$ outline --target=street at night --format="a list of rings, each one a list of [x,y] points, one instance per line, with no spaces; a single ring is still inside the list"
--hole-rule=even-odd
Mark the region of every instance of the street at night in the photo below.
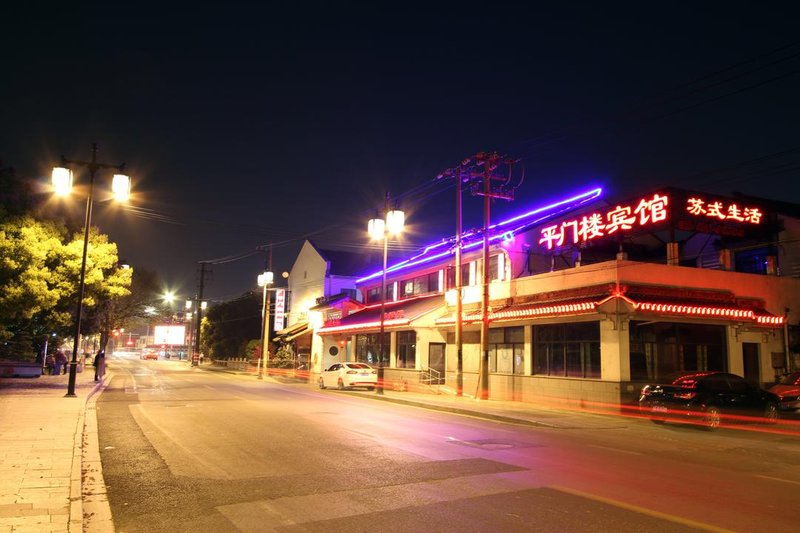
[[[643,419],[531,409],[543,425],[512,424],[375,400],[375,393],[320,391],[307,385],[193,368],[182,362],[114,358],[114,375],[97,402],[100,451],[112,514],[117,531],[493,531],[794,531],[800,494],[800,440],[795,436],[731,429],[711,433],[692,426],[656,425]]]

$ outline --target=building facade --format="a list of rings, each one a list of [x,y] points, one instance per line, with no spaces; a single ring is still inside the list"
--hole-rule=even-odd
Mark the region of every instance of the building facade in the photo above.
[[[777,373],[800,367],[797,327],[800,316],[800,259],[796,242],[798,215],[795,206],[779,205],[752,198],[728,197],[668,188],[628,198],[605,200],[597,189],[525,211],[488,228],[488,269],[484,269],[483,234],[463,234],[461,266],[454,265],[453,238],[434,243],[415,256],[388,266],[384,288],[381,272],[365,274],[356,281],[364,302],[350,301],[321,306],[322,326],[317,328],[323,366],[344,360],[357,360],[375,364],[382,349],[388,349],[387,386],[406,386],[435,379],[452,390],[459,381],[459,350],[464,394],[478,395],[485,386],[491,399],[528,401],[561,400],[608,403],[628,402],[636,396],[643,383],[667,380],[670,374],[681,371],[726,370],[763,385],[774,380]],[[462,300],[461,350],[456,343],[456,308],[459,292]],[[455,287],[455,268],[461,269],[462,287]],[[488,284],[488,300],[483,300],[484,284]],[[382,306],[384,338],[380,338]]]

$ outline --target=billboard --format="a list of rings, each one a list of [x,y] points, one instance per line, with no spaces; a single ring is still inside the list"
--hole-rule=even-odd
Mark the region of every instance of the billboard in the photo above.
[[[154,329],[154,344],[169,345],[186,345],[186,325],[156,325]]]

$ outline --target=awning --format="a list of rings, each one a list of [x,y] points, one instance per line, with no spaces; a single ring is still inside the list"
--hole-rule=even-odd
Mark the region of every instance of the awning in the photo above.
[[[737,299],[730,293],[721,294],[718,298],[690,298],[670,297],[666,295],[660,297],[636,287],[642,292],[632,291],[628,293],[614,292],[603,297],[599,295],[570,299],[520,303],[516,303],[490,310],[489,317],[490,322],[520,320],[544,317],[586,315],[596,313],[651,313],[663,316],[675,316],[724,320],[740,322],[751,322],[763,327],[778,327],[784,325],[785,317],[774,315],[763,309],[760,302],[744,299]],[[480,322],[482,318],[480,310],[471,310],[463,315],[464,323]],[[451,313],[435,320],[436,326],[448,326],[455,323],[455,315]]]
[[[751,308],[736,304],[724,305],[704,303],[689,301],[633,301],[636,311],[654,313],[665,315],[673,315],[736,321],[743,322],[754,322],[759,325],[766,326],[782,326],[785,321],[784,317],[774,315],[760,308]]]
[[[283,338],[283,342],[290,342],[304,335],[312,333],[313,329],[311,327],[307,327],[297,332]]]
[[[301,335],[307,332],[309,328],[309,323],[307,322],[299,322],[285,328],[274,333],[273,340],[278,341],[288,342]]]
[[[412,322],[444,305],[444,299],[441,293],[422,297],[390,302],[386,302],[384,310],[384,327],[387,328],[408,325]],[[381,304],[374,304],[339,320],[326,322],[325,326],[317,330],[318,334],[324,335],[337,333],[376,330],[380,328]]]
[[[557,302],[541,303],[526,303],[509,305],[494,309],[489,312],[489,320],[493,322],[500,321],[506,321],[549,316],[562,316],[595,313],[603,298],[588,299],[581,298]],[[464,315],[462,320],[466,323],[478,322],[482,320],[482,313],[473,311]],[[436,325],[451,325],[455,323],[455,314],[451,314],[436,319]]]

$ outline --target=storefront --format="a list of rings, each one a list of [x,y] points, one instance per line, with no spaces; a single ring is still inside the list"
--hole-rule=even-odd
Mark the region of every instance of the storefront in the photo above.
[[[643,383],[666,379],[669,374],[686,370],[727,370],[764,385],[792,365],[790,335],[800,316],[800,280],[790,276],[798,242],[786,234],[795,219],[759,200],[724,197],[674,189],[664,189],[622,201],[597,202],[551,203],[546,208],[535,208],[493,226],[489,259],[488,339],[481,341],[483,254],[466,233],[462,266],[463,339],[462,348],[464,393],[478,394],[481,361],[488,365],[490,398],[529,401],[558,398],[572,400],[619,403],[633,399]],[[389,345],[387,379],[406,379],[408,371],[426,372],[437,357],[430,354],[442,348],[446,385],[455,387],[458,363],[454,334],[456,301],[453,256],[436,243],[417,255],[387,269],[386,299],[399,308],[408,308],[421,298],[430,303],[425,318],[396,323],[397,315],[385,315],[388,340],[380,343],[375,306],[381,295],[380,278],[373,274],[360,278],[358,287],[366,296],[366,306],[346,317],[326,321],[319,333],[333,344],[353,344],[348,353],[356,360],[375,361],[381,345]]]

